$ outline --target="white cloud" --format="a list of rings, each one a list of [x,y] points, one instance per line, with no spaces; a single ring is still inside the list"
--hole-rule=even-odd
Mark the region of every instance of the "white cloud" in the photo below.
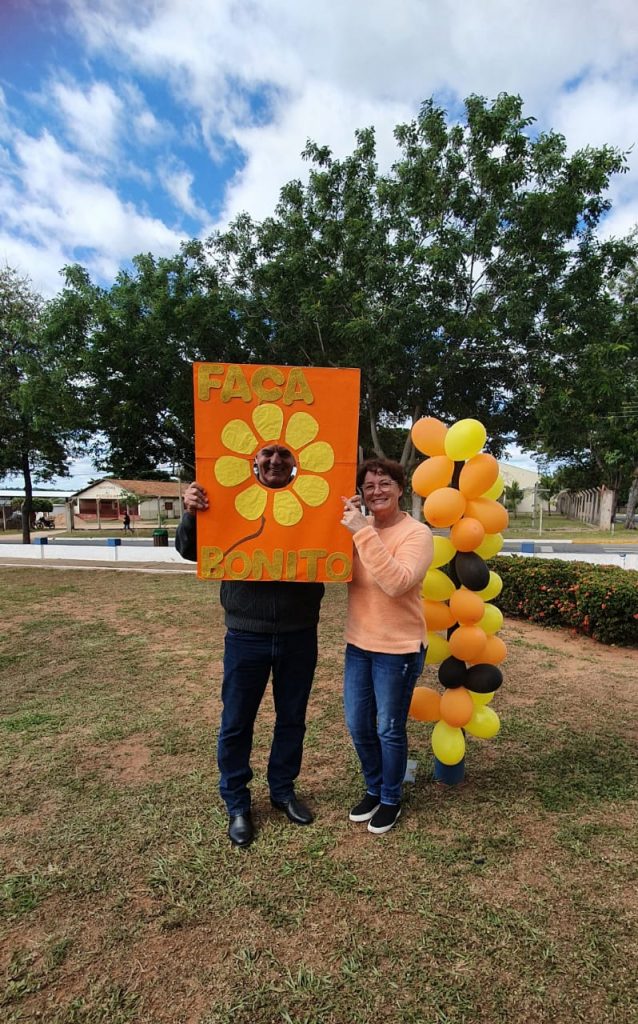
[[[484,0],[473,4],[466,0],[328,0],[316,5],[295,0],[137,0],[66,0],[67,26],[82,37],[86,69],[94,56],[100,60],[101,80],[81,83],[61,77],[52,88],[76,151],[65,148],[49,129],[36,137],[5,130],[10,155],[15,143],[15,158],[3,185],[4,239],[15,236],[17,249],[32,245],[34,263],[39,266],[44,252],[73,258],[74,249],[89,253],[88,266],[105,273],[139,250],[175,251],[183,235],[125,198],[122,176],[143,183],[151,198],[154,178],[159,180],[178,208],[207,228],[206,213],[193,191],[193,174],[183,161],[160,155],[156,163],[131,157],[130,141],[163,148],[178,140],[200,147],[203,138],[213,161],[239,147],[242,167],[223,187],[221,225],[243,208],[260,218],[272,211],[282,184],[309,171],[299,155],[308,137],[331,147],[338,157],[352,151],[356,127],[376,126],[380,164],[386,167],[394,155],[392,127],[415,116],[421,101],[434,93],[454,104],[473,91],[492,98],[503,90],[520,93],[540,125],[564,131],[571,147],[608,141],[625,149],[632,145],[638,122],[638,88],[633,71],[638,43],[638,7],[621,0]],[[636,166],[630,174],[613,182],[614,211],[604,230],[624,234],[638,214]],[[171,126],[153,101],[169,87],[179,114]],[[109,158],[114,180],[105,180],[97,157]],[[0,92],[0,131],[5,106]],[[115,71],[107,83],[105,66]]]
[[[192,194],[192,188],[194,176],[187,168],[173,164],[163,167],[160,171],[160,180],[176,206],[190,217],[204,221],[208,219],[208,214],[196,201]]]
[[[272,212],[283,184],[293,178],[306,179],[309,165],[302,160],[301,152],[309,136],[321,144],[327,137],[336,156],[346,156],[355,146],[354,128],[375,125],[379,163],[387,167],[397,155],[391,131],[399,121],[411,119],[412,111],[407,105],[387,104],[380,109],[372,102],[361,99],[346,98],[337,89],[326,84],[300,97],[292,103],[282,103],[272,124],[236,128],[232,139],[250,156],[245,166],[228,185],[221,221],[226,222],[245,209],[258,220]]]
[[[546,127],[564,119],[581,135],[578,110],[569,111],[569,97],[555,105],[566,84],[586,76],[596,79],[633,64],[638,42],[638,8],[621,0],[482,0],[474,5],[466,0],[350,0],[325,0],[320,4],[299,3],[294,0],[141,0],[132,9],[127,0],[73,0],[75,24],[92,50],[104,54],[115,49],[137,72],[167,80],[186,110],[196,113],[214,160],[224,142],[239,144],[246,159],[242,170],[228,185],[223,217],[243,208],[260,217],[271,208],[281,184],[304,171],[299,155],[308,136],[339,151],[352,148],[353,130],[374,122],[381,140],[392,122],[414,116],[421,101],[434,93],[459,99],[475,91],[492,98],[502,91],[518,92],[525,99],[527,112],[538,116]],[[630,146],[633,130],[619,109],[586,139]],[[256,114],[248,98],[253,91],[272,96],[268,110]],[[626,97],[633,109],[638,93],[634,82],[627,86]],[[631,201],[635,187],[632,180],[630,195],[618,194],[619,202]],[[607,123],[612,137],[603,135]]]
[[[123,103],[110,86],[102,82],[96,82],[86,89],[71,86],[57,81],[52,87],[52,93],[66,119],[68,134],[81,150],[106,159],[113,155],[117,143],[123,110]]]
[[[10,262],[28,271],[37,287],[49,292],[55,276],[53,270],[43,273],[47,257],[55,271],[76,259],[76,251],[81,250],[83,263],[101,278],[112,278],[122,263],[138,252],[149,250],[159,255],[173,254],[185,236],[171,229],[158,218],[142,214],[129,202],[122,200],[115,190],[101,181],[93,162],[65,150],[47,131],[37,138],[18,133],[15,140],[16,166],[13,180],[6,178],[0,185],[0,202],[5,214],[4,242]],[[57,278],[53,291],[58,289],[61,282]]]

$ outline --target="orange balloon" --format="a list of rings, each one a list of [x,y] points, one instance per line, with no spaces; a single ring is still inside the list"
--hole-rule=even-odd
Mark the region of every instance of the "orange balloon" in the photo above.
[[[446,630],[457,621],[451,612],[448,604],[442,601],[435,601],[424,598],[423,605],[424,615],[427,627],[432,631],[439,631]]]
[[[493,485],[498,477],[499,469],[497,460],[491,454],[483,453],[474,456],[467,461],[461,471],[459,479],[459,490],[469,499],[478,498]]]
[[[507,655],[507,649],[505,644],[501,638],[491,634],[487,639],[486,645],[478,658],[472,659],[473,662],[479,664],[487,664],[498,665],[506,659]]]
[[[465,552],[474,551],[482,542],[485,536],[485,528],[479,520],[468,516],[465,516],[452,526],[450,534],[450,539],[453,545],[460,551]]]
[[[451,596],[449,606],[451,614],[455,620],[464,625],[474,625],[479,622],[483,616],[485,609],[485,602],[475,593],[466,589],[459,589]]]
[[[441,698],[439,693],[428,687],[422,686],[418,686],[414,689],[409,711],[410,717],[420,721],[438,721],[440,717],[440,702]]]
[[[423,498],[429,496],[434,490],[447,486],[450,482],[454,469],[454,463],[446,455],[432,457],[420,464],[413,473],[412,480],[412,489]]]
[[[431,456],[445,455],[444,443],[448,428],[438,419],[431,417],[423,417],[413,425],[411,433],[412,440],[416,448],[424,454]]]
[[[466,687],[446,688],[440,699],[440,718],[449,725],[455,727],[463,727],[470,719],[474,711],[474,703]]]
[[[423,509],[424,517],[431,526],[439,528],[448,527],[457,522],[465,512],[466,500],[457,489],[449,487],[443,487],[434,491],[426,498]]]
[[[508,511],[497,501],[485,498],[475,498],[467,501],[466,512],[467,516],[475,518],[481,522],[487,534],[495,534],[506,528],[509,521]]]
[[[450,654],[460,660],[477,663],[481,663],[482,655],[486,645],[487,639],[486,635],[482,629],[475,625],[460,625],[451,635],[449,639],[449,646]]]

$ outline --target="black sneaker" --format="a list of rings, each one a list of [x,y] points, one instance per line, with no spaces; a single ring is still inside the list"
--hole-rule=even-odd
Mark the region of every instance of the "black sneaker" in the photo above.
[[[380,798],[366,793],[365,797],[349,812],[349,820],[356,822],[362,822],[370,820],[380,806]]]
[[[376,812],[368,824],[368,831],[377,834],[382,834],[387,832],[393,828],[401,813],[401,804],[389,805],[381,803]]]

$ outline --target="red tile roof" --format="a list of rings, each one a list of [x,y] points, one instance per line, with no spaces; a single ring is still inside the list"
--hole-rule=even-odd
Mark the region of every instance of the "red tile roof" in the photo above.
[[[108,483],[120,488],[124,491],[147,497],[177,498],[181,491],[182,495],[188,485],[184,482],[155,480],[127,480],[111,478],[102,478],[89,485],[81,491],[76,492],[76,497],[100,483]]]

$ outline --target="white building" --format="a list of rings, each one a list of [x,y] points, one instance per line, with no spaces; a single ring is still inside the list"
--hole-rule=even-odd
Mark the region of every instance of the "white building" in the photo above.
[[[158,480],[126,480],[110,478],[104,478],[75,493],[72,497],[72,510],[74,517],[84,521],[98,524],[106,520],[121,520],[127,510],[132,520],[152,520],[157,521],[176,520],[182,517],[182,493],[186,486],[177,480],[162,481]]]
[[[516,480],[524,494],[524,498],[517,508],[517,512],[527,514],[531,514],[534,510],[534,503],[535,489],[539,482],[540,478],[537,472],[510,464],[500,462],[499,465],[500,472],[507,486],[511,485]]]

